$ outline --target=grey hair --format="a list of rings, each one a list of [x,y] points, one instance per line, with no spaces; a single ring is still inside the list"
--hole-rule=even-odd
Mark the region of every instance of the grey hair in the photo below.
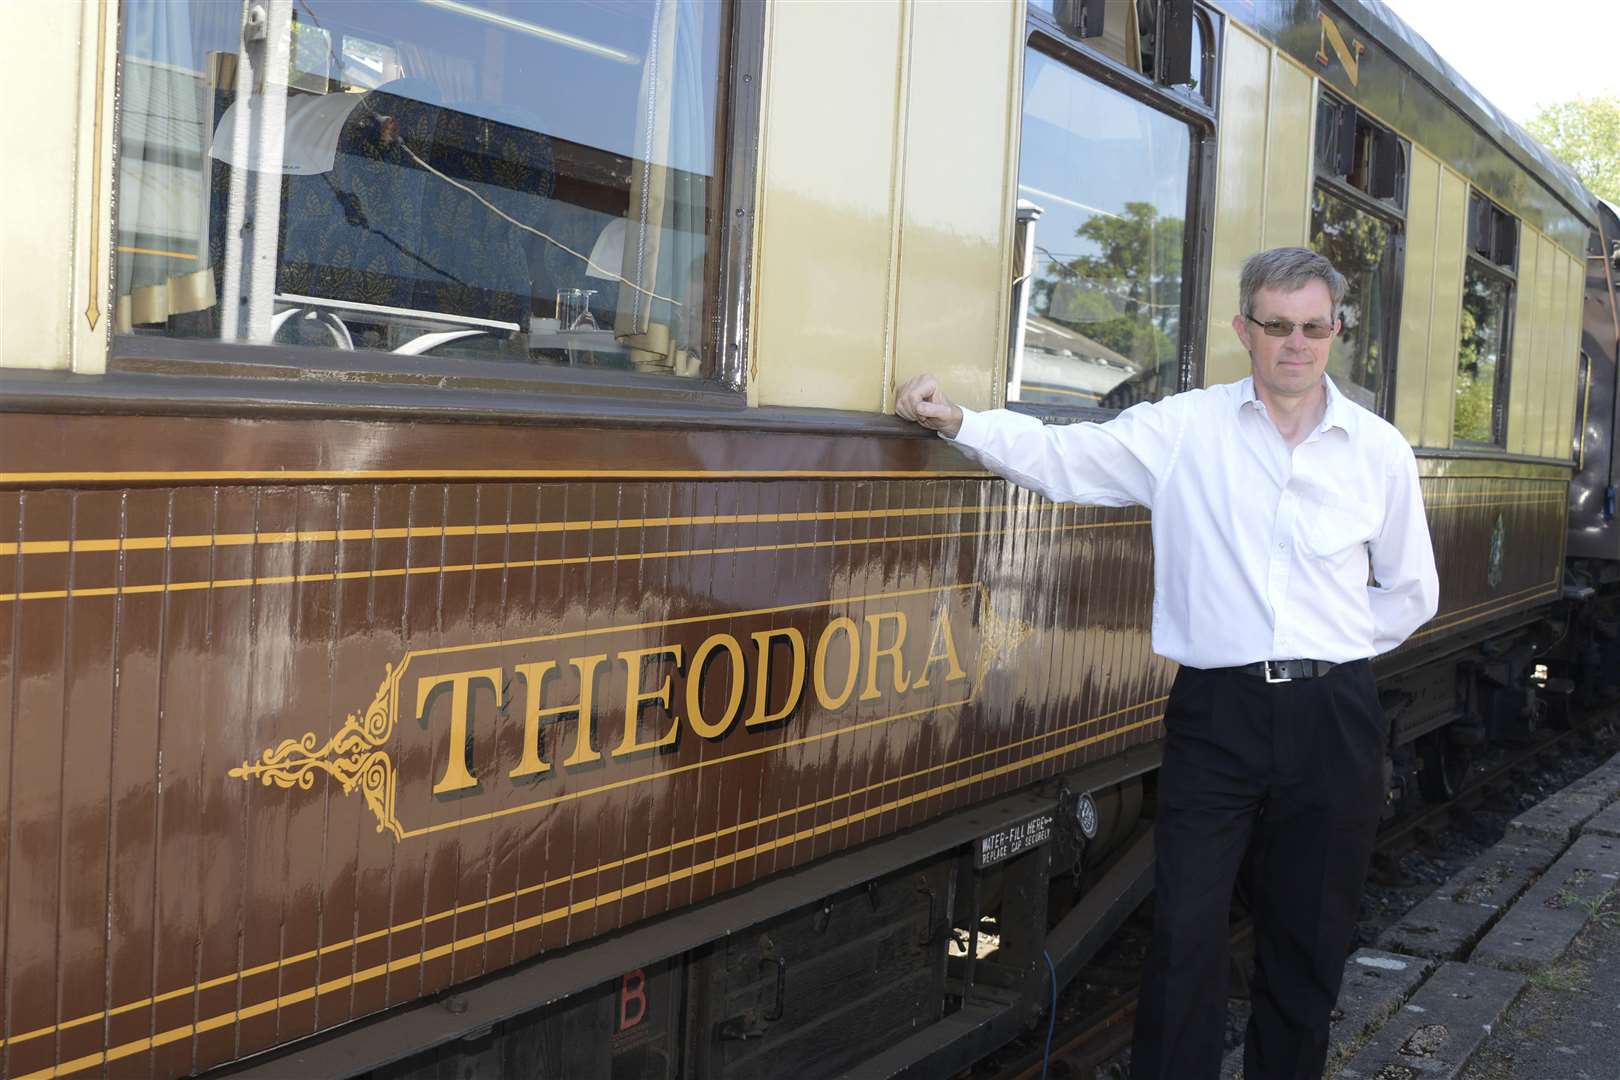
[[[1347,285],[1344,277],[1325,256],[1302,247],[1279,247],[1257,253],[1246,259],[1241,270],[1240,297],[1240,315],[1253,316],[1256,294],[1262,289],[1274,289],[1286,292],[1294,292],[1306,286],[1311,280],[1320,280],[1329,288],[1335,316],[1345,296]]]

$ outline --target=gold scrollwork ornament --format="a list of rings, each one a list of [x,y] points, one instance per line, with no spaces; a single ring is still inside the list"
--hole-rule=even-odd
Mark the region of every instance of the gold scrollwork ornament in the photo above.
[[[315,731],[264,750],[258,763],[244,761],[241,767],[230,770],[229,776],[247,781],[256,777],[266,786],[311,790],[317,770],[327,774],[341,784],[345,794],[350,794],[358,787],[378,821],[377,832],[387,830],[397,839],[403,839],[404,828],[395,815],[396,781],[393,763],[385,747],[392,734],[394,719],[391,703],[395,679],[393,664],[389,664],[375,697],[363,714],[350,713],[341,728],[322,745]]]

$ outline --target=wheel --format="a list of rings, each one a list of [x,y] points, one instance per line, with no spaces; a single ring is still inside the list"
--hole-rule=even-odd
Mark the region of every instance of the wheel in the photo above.
[[[1418,777],[1420,790],[1426,801],[1437,804],[1452,801],[1461,790],[1471,763],[1471,753],[1467,748],[1453,744],[1444,729],[1426,736],[1420,743],[1421,766]]]

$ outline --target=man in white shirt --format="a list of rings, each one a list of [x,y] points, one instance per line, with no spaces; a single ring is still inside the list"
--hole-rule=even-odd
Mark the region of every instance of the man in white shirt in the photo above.
[[[930,375],[915,377],[897,391],[895,412],[942,434],[994,472],[1057,501],[1151,508],[1155,569],[1152,633],[1155,651],[1181,665],[1165,709],[1166,748],[1158,780],[1154,936],[1138,1010],[1133,1059],[1134,1080],[1194,1080],[1217,1077],[1223,1048],[1230,897],[1240,868],[1251,855],[1257,957],[1245,1054],[1245,1080],[1319,1078],[1325,1063],[1329,1019],[1355,929],[1365,872],[1384,799],[1383,764],[1389,724],[1379,704],[1369,659],[1398,645],[1437,611],[1438,583],[1413,452],[1396,428],[1345,398],[1324,373],[1346,282],[1326,258],[1304,248],[1279,248],[1254,255],[1243,264],[1239,313],[1231,324],[1251,356],[1251,377],[1132,407],[1108,422],[1054,426],[1006,409],[977,413],[950,403]]]

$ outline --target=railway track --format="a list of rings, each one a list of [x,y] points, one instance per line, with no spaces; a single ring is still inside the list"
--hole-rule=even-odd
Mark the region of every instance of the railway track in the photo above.
[[[1086,1010],[1054,1028],[1049,1056],[1045,1052],[1045,1038],[1036,1039],[1037,1045],[994,1072],[975,1072],[974,1077],[992,1077],[996,1080],[1038,1080],[1045,1071],[1048,1076],[1075,1078],[1129,1076],[1121,1067],[1111,1073],[1103,1073],[1130,1045],[1139,989],[1135,981],[1123,986],[1115,968],[1095,980],[1083,971],[1073,984],[1112,985],[1118,989],[1103,1005]],[[1534,765],[1547,762],[1562,749],[1592,738],[1604,725],[1620,718],[1620,707],[1607,706],[1565,729],[1551,732],[1525,746],[1512,748],[1504,757],[1476,775],[1470,775],[1452,799],[1409,814],[1381,831],[1375,844],[1374,859],[1388,859],[1435,836],[1460,813],[1470,813],[1512,788]],[[1253,931],[1252,921],[1243,916],[1232,923],[1233,957],[1244,956]]]

